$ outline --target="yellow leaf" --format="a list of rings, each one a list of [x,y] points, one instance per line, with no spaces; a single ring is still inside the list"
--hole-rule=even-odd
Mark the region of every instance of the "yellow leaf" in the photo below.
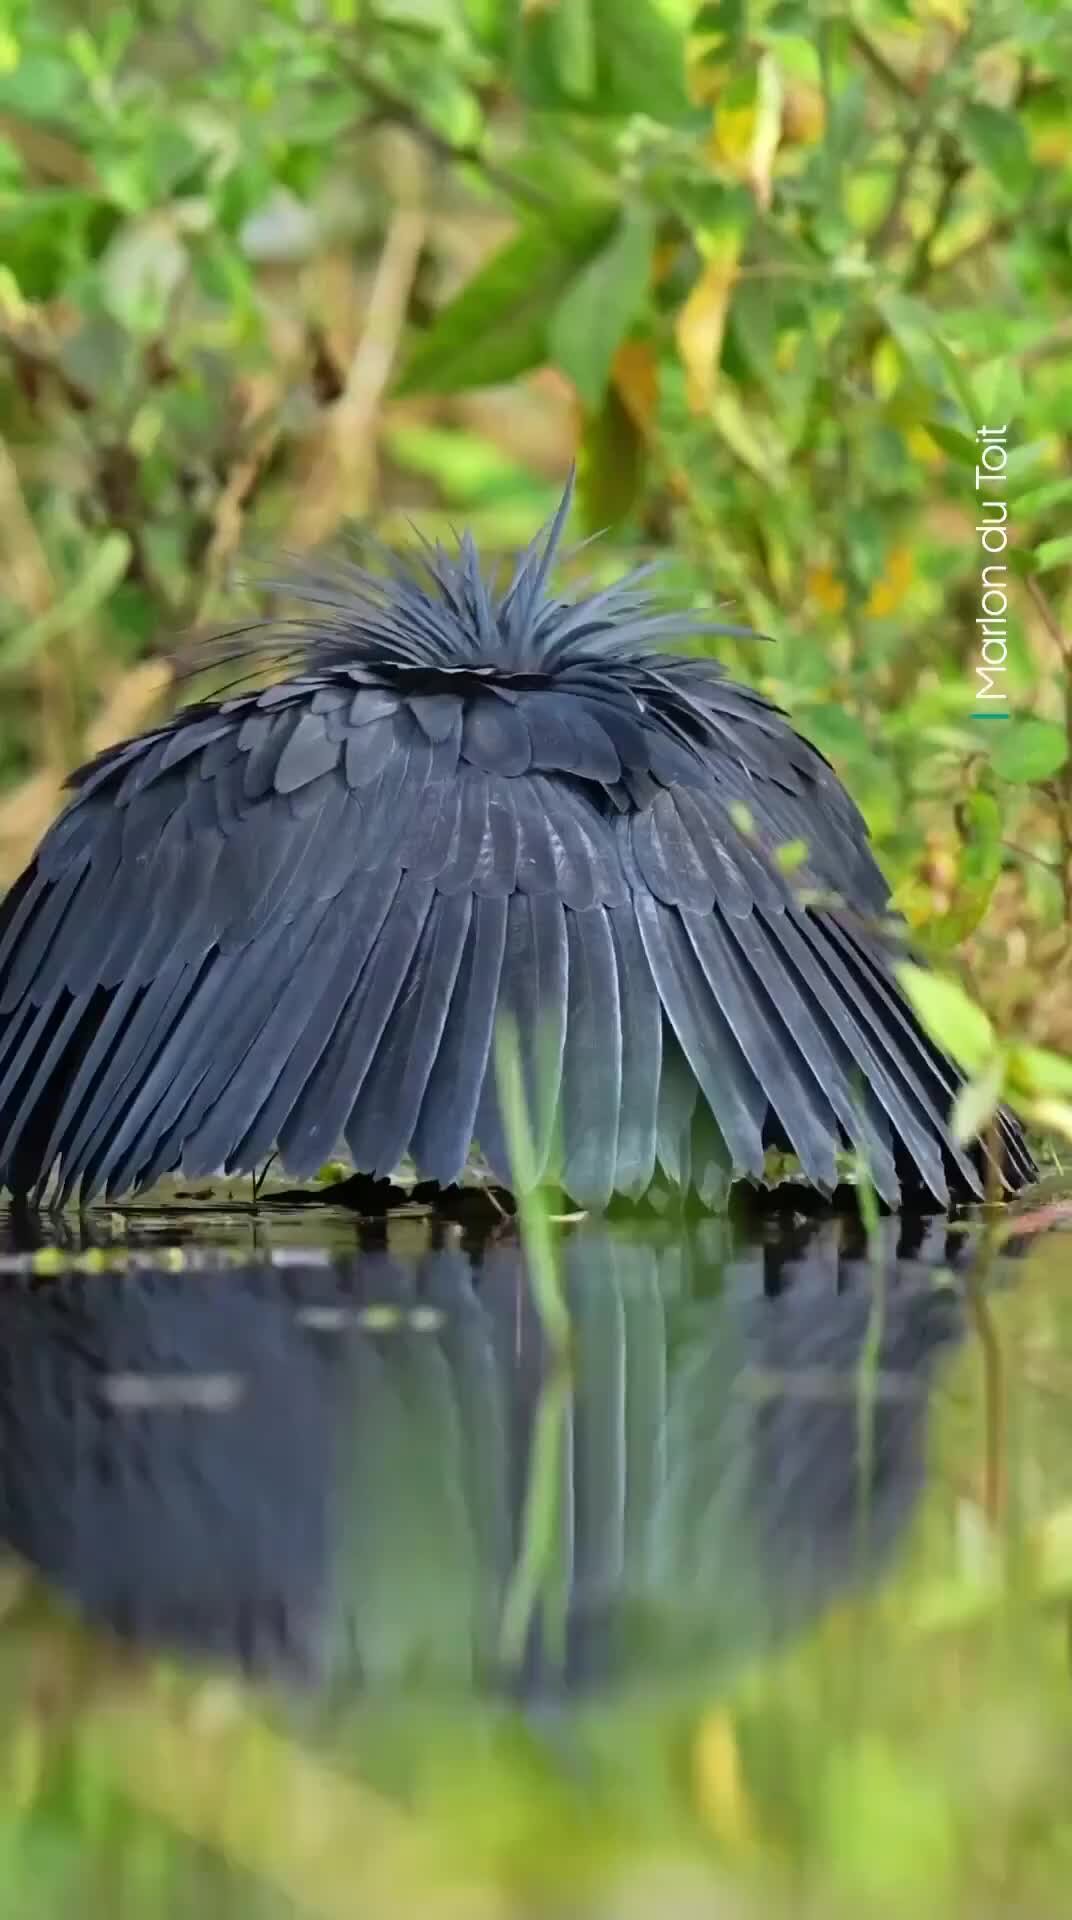
[[[935,918],[934,898],[930,888],[916,876],[908,874],[895,887],[891,896],[891,907],[902,916],[913,930],[919,930],[929,925]]]
[[[846,601],[846,591],[844,585],[827,565],[810,569],[806,577],[807,593],[826,612],[836,614],[842,610]]]
[[[920,10],[923,17],[940,20],[959,34],[965,32],[969,23],[970,13],[969,0],[923,0]]]
[[[766,53],[759,62],[757,81],[757,107],[753,137],[746,170],[746,177],[760,207],[769,208],[771,202],[774,164],[781,135],[784,94],[780,74],[772,57]]]
[[[783,109],[784,136],[788,144],[813,145],[822,139],[825,129],[825,106],[821,92],[814,86],[795,80],[788,86]]]
[[[714,391],[725,323],[732,289],[737,276],[740,244],[739,230],[726,229],[711,247],[706,264],[678,314],[675,329],[678,350],[686,373],[687,402],[691,411],[701,414],[708,409]]]
[[[947,456],[921,425],[913,425],[906,430],[904,436],[906,446],[912,455],[923,464],[934,467],[944,464]]]
[[[900,383],[903,371],[903,360],[899,347],[889,335],[883,335],[876,346],[872,358],[872,379],[878,398],[883,401],[889,400]]]
[[[751,187],[759,204],[765,208],[770,205],[773,165],[781,135],[784,92],[780,74],[772,57],[765,53],[756,66],[752,96],[745,101],[727,100],[717,106],[709,151],[713,160],[726,166]]]
[[[1072,155],[1072,127],[1066,119],[1027,128],[1031,156],[1042,165],[1064,165]]]
[[[713,139],[713,157],[720,158],[740,173],[751,151],[759,110],[758,98],[739,106],[722,105],[716,110]]]
[[[1072,1103],[1054,1098],[1033,1100],[1029,1105],[1023,1102],[1023,1109],[1034,1123],[1045,1130],[1054,1130],[1072,1141]]]
[[[739,1755],[733,1722],[727,1712],[716,1710],[705,1715],[698,1726],[693,1753],[693,1772],[695,1799],[701,1816],[722,1843],[737,1851],[750,1849],[755,1839],[755,1819],[742,1778]]]
[[[914,557],[911,549],[903,544],[890,550],[882,576],[873,584],[864,612],[871,617],[882,617],[896,611],[903,601],[910,587],[914,574]]]
[[[626,410],[641,433],[646,434],[652,426],[658,402],[658,364],[653,348],[648,341],[628,339],[617,348],[612,364],[611,380]]]
[[[731,71],[728,58],[721,58],[724,36],[716,33],[689,36],[686,52],[686,84],[690,101],[697,107],[713,106],[724,88]]]
[[[24,300],[16,277],[9,267],[0,265],[0,321],[12,328],[19,326],[32,326],[35,318],[31,306]],[[0,64],[0,72],[4,71]]]

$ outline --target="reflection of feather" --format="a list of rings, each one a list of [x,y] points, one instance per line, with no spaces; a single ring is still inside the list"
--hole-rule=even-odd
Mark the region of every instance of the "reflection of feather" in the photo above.
[[[375,1250],[335,1267],[309,1263],[62,1279],[32,1295],[15,1285],[0,1297],[0,1528],[10,1544],[97,1619],[128,1635],[318,1677],[340,1689],[411,1682],[464,1689],[497,1673],[501,1610],[519,1551],[533,1423],[550,1368],[517,1248],[499,1244],[474,1257],[446,1248],[411,1258]],[[959,1333],[957,1296],[932,1284],[947,1249],[935,1223],[907,1263],[896,1260],[893,1222],[882,1262],[886,1298],[864,1487],[856,1377],[872,1301],[865,1261],[842,1250],[838,1223],[793,1232],[776,1246],[733,1251],[728,1225],[718,1221],[659,1251],[588,1231],[565,1240],[564,1272],[574,1314],[574,1389],[565,1406],[555,1565],[529,1637],[522,1681],[534,1689],[727,1656],[804,1618],[840,1586],[873,1572],[897,1536],[921,1485],[921,1428],[936,1354]],[[564,1651],[549,1628],[560,1609],[567,1623]]]
[[[282,1664],[310,1671],[321,1639],[329,1504],[325,1474],[341,1356],[331,1347],[300,1336],[286,1290],[272,1274],[245,1282],[232,1272],[73,1277],[31,1294],[9,1284],[0,1297],[0,1534],[89,1616],[132,1636],[228,1656],[254,1667]]]

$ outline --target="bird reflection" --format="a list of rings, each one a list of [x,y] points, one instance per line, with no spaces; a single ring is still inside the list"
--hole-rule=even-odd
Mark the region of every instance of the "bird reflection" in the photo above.
[[[374,1246],[340,1259],[295,1250],[239,1262],[223,1253],[184,1256],[180,1271],[149,1250],[118,1271],[67,1270],[42,1280],[8,1257],[0,1293],[0,1536],[91,1622],[136,1642],[217,1658],[340,1693],[379,1688],[510,1686],[538,1695],[596,1684],[622,1684],[731,1661],[802,1625],[838,1592],[876,1576],[902,1531],[923,1484],[926,1409],[940,1358],[961,1336],[965,1313],[953,1273],[964,1257],[942,1221],[885,1222],[876,1258],[850,1223],[830,1219],[743,1243],[727,1221],[709,1221],[667,1243],[624,1242],[607,1229],[575,1231],[563,1244],[563,1271],[575,1328],[568,1378],[544,1341],[517,1243],[431,1245],[414,1255]],[[537,1504],[554,1519],[527,1603],[519,1567],[533,1571],[530,1533]],[[543,1409],[553,1484],[534,1488],[534,1434]]]

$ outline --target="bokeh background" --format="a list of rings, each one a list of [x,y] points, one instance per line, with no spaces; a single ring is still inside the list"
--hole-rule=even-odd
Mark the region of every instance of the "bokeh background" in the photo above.
[[[491,557],[530,537],[578,460],[577,535],[607,529],[586,570],[662,560],[666,589],[770,636],[769,643],[715,642],[731,671],[759,683],[828,754],[863,805],[901,906],[932,953],[953,953],[1002,1027],[1072,1050],[1069,938],[1072,707],[1062,645],[1072,553],[1072,11],[1060,0],[869,0],[817,6],[806,0],[266,0],[200,9],[176,0],[96,7],[16,0],[0,18],[0,887],[13,877],[57,806],[69,767],[162,711],[192,645],[248,605],[242,581],[269,559],[329,543],[348,521],[399,544],[468,524]],[[982,556],[975,530],[975,430],[1007,421],[1013,537],[1007,688],[1016,719],[987,727],[972,721]]]

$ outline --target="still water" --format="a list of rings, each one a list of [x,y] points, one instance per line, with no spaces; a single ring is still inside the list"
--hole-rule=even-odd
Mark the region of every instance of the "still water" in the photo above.
[[[548,1339],[515,1234],[403,1217],[373,1228],[339,1212],[145,1211],[21,1228],[0,1215],[0,1779],[0,1913],[437,1915],[847,1912],[874,1898],[893,1911],[982,1911],[1023,1895],[1034,1912],[1064,1911],[1072,1822],[1052,1800],[1054,1770],[1072,1758],[1066,1590],[1072,1594],[1072,1317],[1066,1307],[1064,1207],[1035,1204],[988,1236],[980,1219],[884,1220],[870,1245],[851,1212],[623,1230],[583,1220],[560,1228],[558,1263],[572,1328],[567,1352]]]

